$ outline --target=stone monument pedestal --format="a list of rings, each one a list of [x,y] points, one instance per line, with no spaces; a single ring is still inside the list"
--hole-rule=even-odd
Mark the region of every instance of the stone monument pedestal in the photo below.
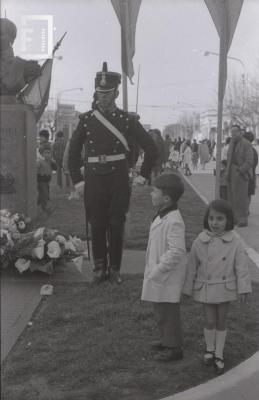
[[[37,214],[37,178],[36,149],[36,121],[33,112],[29,106],[17,103],[13,96],[3,96],[0,100],[0,170],[1,174],[0,181],[0,208],[7,208],[11,211],[23,212],[27,216],[35,218]]]

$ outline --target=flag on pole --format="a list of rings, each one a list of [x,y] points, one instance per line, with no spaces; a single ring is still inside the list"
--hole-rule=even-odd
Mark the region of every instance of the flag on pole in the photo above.
[[[37,122],[39,120],[45,109],[48,103],[52,71],[53,59],[47,59],[44,63],[41,68],[41,75],[28,84],[20,93],[19,96],[22,100],[24,104],[32,105]]]
[[[59,48],[63,40],[67,33],[66,31],[61,38],[56,44],[53,49],[52,54],[52,58],[46,60],[41,68],[41,75],[30,82],[20,91],[18,96],[24,104],[32,105],[33,109],[37,122],[43,113],[48,103],[51,81],[52,70],[54,54]]]
[[[132,84],[132,78],[134,75],[134,71],[132,59],[135,53],[135,36],[137,19],[141,3],[141,0],[110,0],[113,6],[121,26],[121,52],[122,66],[122,70],[129,78]]]
[[[218,95],[223,101],[226,86],[227,76],[227,55],[232,42],[233,37],[237,24],[242,7],[243,3],[243,0],[204,0],[208,8],[220,38],[220,54],[221,58],[220,67],[220,74],[219,91]]]

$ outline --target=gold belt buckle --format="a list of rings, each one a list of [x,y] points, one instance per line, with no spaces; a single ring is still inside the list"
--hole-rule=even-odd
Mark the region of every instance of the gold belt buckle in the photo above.
[[[107,162],[107,158],[106,155],[100,155],[98,156],[99,160],[100,165],[101,164],[105,164]]]

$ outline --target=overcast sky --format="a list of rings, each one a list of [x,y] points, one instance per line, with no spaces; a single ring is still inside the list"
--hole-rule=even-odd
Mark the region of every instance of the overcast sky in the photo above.
[[[142,0],[137,24],[136,39],[136,52],[133,60],[135,70],[134,85],[128,84],[129,110],[135,111],[138,68],[140,64],[139,112],[142,123],[151,123],[153,127],[161,128],[168,123],[175,121],[182,109],[203,109],[215,104],[217,88],[218,56],[204,56],[205,50],[219,52],[219,41],[217,32],[208,10],[203,0]],[[84,92],[74,91],[60,94],[60,102],[75,103],[79,111],[87,110],[92,100],[95,72],[100,70],[103,61],[107,61],[109,70],[121,72],[120,43],[120,26],[110,0],[2,0],[2,16],[6,10],[7,17],[17,23],[18,34],[15,46],[15,55],[22,55],[21,38],[22,15],[52,15],[54,26],[54,43],[58,40],[64,32],[68,31],[61,48],[55,55],[63,55],[63,60],[56,60],[53,70],[50,105],[54,105],[54,99],[60,91],[73,88],[84,87]],[[245,65],[245,74],[253,75],[259,64],[259,0],[245,0],[229,54],[242,60]],[[235,75],[240,79],[244,71],[240,62],[228,60],[229,76]],[[118,100],[118,106],[122,105],[121,95]]]

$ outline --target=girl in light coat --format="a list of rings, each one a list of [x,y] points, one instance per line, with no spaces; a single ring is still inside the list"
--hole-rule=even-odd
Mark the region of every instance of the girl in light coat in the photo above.
[[[224,200],[214,200],[209,205],[204,218],[204,230],[193,243],[187,266],[186,278],[183,291],[186,295],[192,295],[195,301],[203,303],[205,318],[205,323],[204,334],[206,345],[206,351],[204,354],[204,364],[209,365],[214,364],[215,369],[218,374],[224,373],[224,364],[223,353],[226,336],[226,322],[230,302],[237,299],[238,294],[241,302],[246,302],[247,294],[251,292],[251,284],[246,253],[240,238],[233,230],[234,224],[234,218],[232,209],[229,203]]]
[[[184,186],[179,176],[172,173],[170,174],[162,174],[154,183],[154,187],[151,195],[153,205],[158,206],[159,210],[151,225],[146,256],[146,266],[145,270],[142,294],[142,300],[148,301],[153,303],[161,336],[161,342],[153,343],[152,348],[159,351],[163,350],[160,357],[158,355],[157,360],[166,362],[180,359],[183,357],[182,348],[182,339],[180,315],[180,297],[185,277],[186,263],[185,236],[185,227],[180,213],[177,208],[177,202],[184,191]]]

